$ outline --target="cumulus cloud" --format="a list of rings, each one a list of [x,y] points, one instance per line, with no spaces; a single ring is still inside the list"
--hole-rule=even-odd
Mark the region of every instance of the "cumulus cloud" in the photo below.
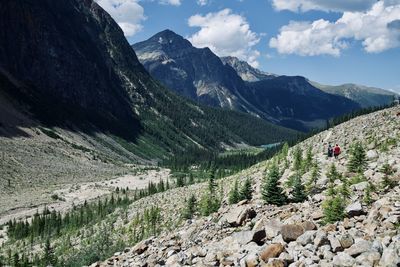
[[[143,8],[138,2],[138,0],[95,0],[99,5],[109,13],[118,24],[124,32],[125,36],[132,36],[142,29],[141,22],[146,19]]]
[[[364,11],[370,9],[375,2],[376,4],[376,0],[323,0],[272,0],[272,4],[276,10],[287,10],[295,12],[305,12],[311,10],[334,11],[344,12],[345,11]],[[391,1],[397,1],[393,0]]]
[[[163,4],[177,6],[181,5],[181,0],[160,0],[160,3]]]
[[[208,4],[208,0],[197,0],[197,4],[201,6],[204,6]]]
[[[198,27],[201,29],[188,38],[194,46],[201,48],[208,47],[215,53],[220,56],[235,56],[246,61],[253,66],[257,67],[258,63],[257,59],[261,53],[253,48],[260,40],[259,35],[251,31],[250,26],[245,17],[235,14],[228,8],[216,13],[209,13],[203,16],[198,14],[189,18],[188,23],[190,27]]]
[[[389,5],[388,2],[376,2],[369,11],[361,12],[344,12],[341,18],[334,22],[332,22],[322,19],[311,22],[291,22],[287,25],[282,27],[279,34],[275,37],[270,39],[269,46],[275,48],[282,54],[296,54],[306,56],[311,56],[325,54],[336,56],[340,55],[342,50],[348,47],[351,40],[360,41],[367,52],[372,53],[378,53],[388,49],[400,46],[400,33],[397,27],[400,16],[400,4],[394,5]]]

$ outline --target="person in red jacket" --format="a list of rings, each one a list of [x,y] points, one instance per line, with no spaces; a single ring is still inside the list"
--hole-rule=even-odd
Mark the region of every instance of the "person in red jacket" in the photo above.
[[[341,152],[341,150],[338,144],[336,144],[333,150],[334,154],[334,158],[335,156],[336,160]]]

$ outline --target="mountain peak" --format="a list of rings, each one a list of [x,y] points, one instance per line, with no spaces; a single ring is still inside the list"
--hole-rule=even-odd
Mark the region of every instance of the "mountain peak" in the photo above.
[[[239,59],[239,58],[231,56],[226,56],[228,57],[222,57],[221,59],[225,65],[230,65],[239,75],[243,80],[249,82],[253,82],[277,77],[277,75],[270,73],[265,72],[260,70],[253,67],[247,62]]]

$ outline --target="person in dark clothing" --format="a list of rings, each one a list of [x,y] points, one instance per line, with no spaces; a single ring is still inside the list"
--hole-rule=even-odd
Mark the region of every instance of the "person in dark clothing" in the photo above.
[[[331,145],[332,144],[329,144],[328,149],[328,150],[327,154],[329,158],[333,156],[333,149]]]
[[[336,144],[333,150],[334,156],[336,158],[336,160],[341,152],[341,150],[338,144]]]

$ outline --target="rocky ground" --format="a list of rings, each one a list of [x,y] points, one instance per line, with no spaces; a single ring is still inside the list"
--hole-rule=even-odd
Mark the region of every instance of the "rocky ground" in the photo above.
[[[157,237],[152,237],[120,252],[104,262],[95,263],[91,266],[289,266],[400,266],[400,188],[398,184],[400,174],[400,128],[400,120],[396,115],[400,108],[396,107],[356,118],[327,131],[322,132],[306,140],[298,145],[304,150],[311,145],[313,151],[314,159],[318,160],[322,173],[316,184],[316,191],[305,202],[277,207],[273,205],[267,205],[261,200],[260,185],[270,161],[263,162],[237,175],[222,180],[225,195],[222,207],[215,213],[208,217],[199,217],[185,221],[182,226],[173,231],[165,232]],[[344,220],[333,224],[324,224],[321,204],[326,198],[327,172],[332,162],[345,177],[353,181]],[[163,209],[164,220],[177,221],[184,202],[184,197],[193,192],[199,196],[205,191],[205,183],[172,190],[143,199],[131,205],[158,205]],[[354,178],[355,174],[347,172],[347,167],[349,146],[357,140],[361,141],[367,150],[368,166],[364,173],[365,179],[357,182]],[[233,205],[227,205],[226,195],[233,181],[238,177],[242,182],[245,177],[251,177],[253,181],[253,199]],[[384,175],[381,171],[381,166],[387,162],[395,172],[388,178],[397,183],[394,188],[385,190],[379,189]],[[325,155],[327,143],[340,144],[343,150],[338,160],[328,159]],[[372,203],[367,205],[363,200],[369,182],[377,187],[371,195]],[[283,173],[281,180],[283,185],[293,172],[288,167]],[[288,161],[292,162],[293,147],[289,152]],[[303,182],[308,181],[310,173],[303,175]]]

